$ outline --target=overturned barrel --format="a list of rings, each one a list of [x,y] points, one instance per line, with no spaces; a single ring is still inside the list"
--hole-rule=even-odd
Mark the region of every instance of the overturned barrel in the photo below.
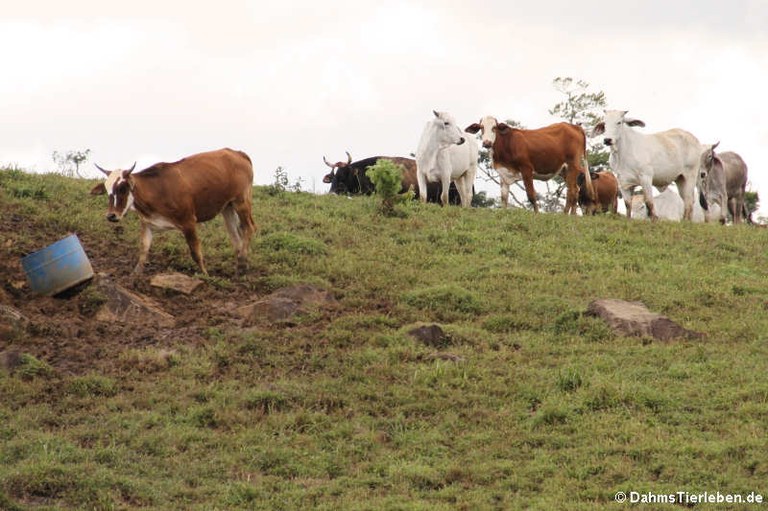
[[[93,277],[94,273],[89,260],[78,238],[74,233],[44,248],[22,258],[22,265],[32,290],[43,295],[52,296],[62,292]]]

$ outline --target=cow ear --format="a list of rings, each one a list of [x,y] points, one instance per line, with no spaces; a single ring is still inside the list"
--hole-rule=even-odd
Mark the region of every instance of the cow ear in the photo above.
[[[497,132],[503,134],[510,130],[510,126],[505,123],[498,123],[494,128]]]
[[[594,127],[591,134],[592,137],[595,137],[605,133],[605,122],[602,122],[602,121],[597,124]]]
[[[466,128],[465,129],[466,132],[474,134],[478,133],[481,129],[481,125],[477,123],[473,123]]]
[[[332,180],[333,176],[330,172],[329,174],[326,174],[323,178],[323,183],[328,184],[332,183]]]
[[[90,190],[90,194],[93,195],[99,195],[106,194],[107,192],[106,188],[104,183],[100,183]]]
[[[645,123],[641,120],[637,119],[625,119],[625,124],[631,127],[646,127]]]

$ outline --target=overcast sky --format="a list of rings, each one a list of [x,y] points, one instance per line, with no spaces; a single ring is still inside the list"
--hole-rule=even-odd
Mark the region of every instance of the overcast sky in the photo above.
[[[305,190],[325,191],[323,155],[336,162],[349,150],[355,159],[376,155],[406,156],[415,150],[421,132],[433,109],[450,111],[463,127],[486,115],[514,119],[533,129],[556,121],[547,111],[563,98],[551,85],[556,76],[586,80],[594,91],[605,91],[610,109],[622,109],[647,123],[646,133],[677,127],[691,131],[703,143],[721,142],[720,149],[739,151],[749,166],[752,189],[761,193],[761,214],[768,214],[768,129],[765,94],[768,78],[768,5],[762,0],[657,0],[609,2],[588,0],[492,1],[279,1],[223,0],[203,3],[153,0],[127,2],[30,0],[3,7],[0,31],[4,77],[0,80],[0,162],[42,171],[53,170],[52,151],[91,149],[91,160],[106,168],[127,167],[138,159],[138,168],[225,146],[245,150],[253,159],[257,184],[272,183],[276,167],[284,166],[292,181],[301,176]]]

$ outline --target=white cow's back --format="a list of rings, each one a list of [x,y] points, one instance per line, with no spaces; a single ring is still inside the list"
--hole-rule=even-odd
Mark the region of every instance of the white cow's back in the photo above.
[[[637,186],[641,185],[641,178],[644,171],[652,170],[652,184],[657,187],[663,187],[674,181],[682,174],[688,179],[696,180],[700,154],[704,149],[696,137],[687,131],[680,129],[673,129],[648,135],[636,132],[627,127],[623,135],[622,146],[611,153],[611,161],[612,167],[619,175],[623,185],[630,184]]]

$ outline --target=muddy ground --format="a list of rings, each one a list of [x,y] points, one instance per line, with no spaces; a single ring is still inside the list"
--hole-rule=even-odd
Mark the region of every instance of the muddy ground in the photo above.
[[[124,350],[134,348],[197,345],[206,342],[204,333],[212,327],[225,328],[238,321],[233,312],[236,306],[259,298],[253,289],[258,273],[252,272],[243,277],[234,276],[234,257],[230,275],[215,275],[229,280],[226,288],[206,283],[189,296],[149,285],[151,275],[172,271],[190,274],[188,269],[172,268],[159,257],[149,263],[143,275],[137,279],[132,278],[131,271],[137,259],[137,247],[124,237],[119,227],[104,239],[84,233],[77,233],[95,271],[108,275],[111,281],[132,291],[152,298],[162,310],[174,316],[175,324],[171,327],[162,327],[137,321],[126,323],[97,320],[92,281],[53,297],[37,295],[29,288],[21,262],[22,257],[65,236],[53,237],[48,233],[41,232],[22,215],[10,213],[0,216],[0,230],[4,240],[0,245],[0,304],[17,310],[29,321],[25,329],[12,335],[0,335],[0,352],[11,350],[32,355],[46,362],[63,374],[80,374],[95,370],[103,370]]]

